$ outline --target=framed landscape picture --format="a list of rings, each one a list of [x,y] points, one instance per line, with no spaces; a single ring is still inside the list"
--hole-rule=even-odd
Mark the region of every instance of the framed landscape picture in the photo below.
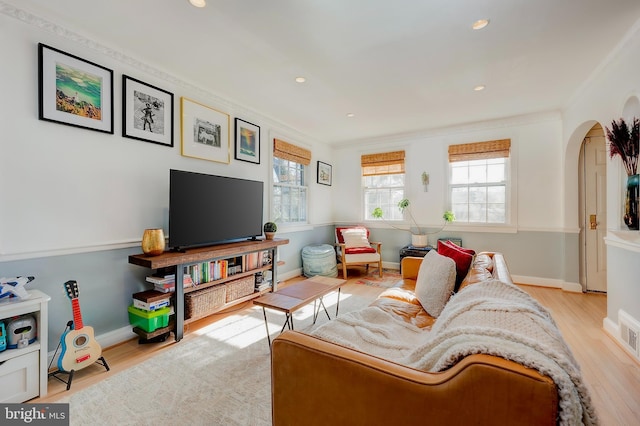
[[[332,165],[319,161],[317,163],[317,183],[330,186],[332,185]]]
[[[173,94],[164,90],[135,79],[123,74],[123,117],[122,136],[166,146],[173,147]]]
[[[38,43],[39,71],[39,119],[113,134],[113,71],[102,66],[46,45]]]
[[[235,120],[235,159],[258,164],[260,163],[260,130],[259,126],[253,124],[237,118]]]
[[[230,164],[230,138],[229,134],[230,120],[230,115],[225,113],[181,96],[181,154],[185,156]]]

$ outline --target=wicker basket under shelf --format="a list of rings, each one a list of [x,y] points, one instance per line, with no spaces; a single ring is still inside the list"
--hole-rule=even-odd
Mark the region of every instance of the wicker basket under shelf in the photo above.
[[[246,296],[254,292],[255,282],[255,277],[252,275],[245,277],[226,283],[226,302],[228,303],[239,298]]]
[[[225,284],[221,284],[185,294],[185,319],[195,319],[205,317],[225,304],[226,288]]]

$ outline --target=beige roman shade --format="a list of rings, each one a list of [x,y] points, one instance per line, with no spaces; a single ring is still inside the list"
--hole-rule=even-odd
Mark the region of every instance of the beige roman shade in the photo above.
[[[494,158],[508,158],[510,153],[510,139],[506,139],[502,140],[499,140],[452,145],[448,147],[449,162],[465,161]]]
[[[275,157],[291,161],[308,166],[311,161],[311,151],[293,144],[278,139],[274,139],[274,149],[273,153],[274,157]]]
[[[405,156],[405,151],[400,151],[363,155],[361,156],[362,176],[370,176],[394,174],[398,174],[405,173],[405,164],[404,160]]]

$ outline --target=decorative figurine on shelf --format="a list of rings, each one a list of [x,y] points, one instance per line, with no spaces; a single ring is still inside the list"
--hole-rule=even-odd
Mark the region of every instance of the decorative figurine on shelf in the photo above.
[[[27,283],[33,281],[35,277],[18,277],[8,278],[2,277],[0,280],[0,299],[7,297],[16,296],[21,299],[28,299],[30,295],[24,287]]]

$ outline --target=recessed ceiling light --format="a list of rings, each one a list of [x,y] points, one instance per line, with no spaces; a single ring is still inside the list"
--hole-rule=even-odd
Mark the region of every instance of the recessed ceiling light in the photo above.
[[[196,7],[201,8],[205,7],[206,5],[206,1],[204,0],[189,0],[190,4]]]
[[[484,85],[478,85],[474,87],[474,91],[482,91],[487,87]]]
[[[355,117],[355,114],[353,113],[348,113],[347,112],[346,117],[351,118]]]
[[[297,83],[302,83],[306,82],[306,78],[302,77],[296,77],[295,80]]]
[[[481,19],[476,21],[472,24],[472,28],[475,30],[479,30],[484,28],[489,24],[489,20],[487,19]]]

